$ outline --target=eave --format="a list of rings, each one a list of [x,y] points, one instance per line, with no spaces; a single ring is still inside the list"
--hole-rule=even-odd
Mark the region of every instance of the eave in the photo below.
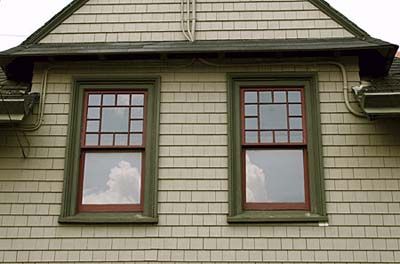
[[[190,58],[212,56],[228,58],[283,58],[317,57],[332,58],[344,56],[359,56],[361,73],[365,75],[385,76],[388,71],[398,46],[376,39],[370,38],[363,40],[356,38],[333,38],[331,39],[301,39],[279,40],[232,40],[198,41],[193,43],[181,41],[171,42],[130,42],[108,43],[77,43],[55,44],[39,44],[23,45],[0,53],[0,65],[3,65],[9,78],[25,78],[21,74],[21,66],[25,67],[27,72],[32,68],[33,63],[38,61],[101,60],[125,60],[146,59],[182,57]]]

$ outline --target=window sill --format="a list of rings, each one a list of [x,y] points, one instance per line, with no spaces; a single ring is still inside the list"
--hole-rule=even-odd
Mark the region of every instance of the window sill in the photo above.
[[[270,212],[252,211],[248,211],[234,216],[228,216],[227,220],[229,224],[230,223],[286,223],[290,223],[297,222],[295,223],[322,222],[328,222],[328,217],[326,216],[304,212],[283,211],[279,212]]]
[[[135,213],[80,213],[73,216],[64,217],[60,217],[58,220],[59,223],[68,224],[75,224],[73,223],[80,224],[88,223],[97,224],[102,224],[106,223],[108,224],[113,223],[117,224],[122,223],[126,223],[149,224],[154,224],[158,223],[158,218],[145,216],[141,214]]]

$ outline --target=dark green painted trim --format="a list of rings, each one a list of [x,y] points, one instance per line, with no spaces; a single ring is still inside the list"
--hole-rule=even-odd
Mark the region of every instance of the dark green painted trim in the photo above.
[[[278,223],[301,222],[328,222],[328,216],[323,216],[316,214],[310,214],[302,212],[244,212],[240,214],[235,216],[230,216],[226,219],[230,223],[263,223],[267,222]]]
[[[69,121],[68,140],[66,148],[65,170],[63,194],[61,212],[59,219],[60,223],[152,223],[157,223],[157,196],[158,154],[159,132],[160,94],[160,77],[125,77],[118,76],[106,78],[94,75],[90,77],[81,77],[75,76],[72,86],[72,93],[70,105],[71,109]],[[84,90],[89,88],[104,89],[146,89],[148,93],[146,140],[144,196],[144,207],[143,212],[139,213],[77,213],[77,202],[79,171],[80,149],[80,137]]]
[[[66,19],[70,16],[77,10],[89,1],[90,0],[75,0],[65,7],[58,13],[54,16],[40,28],[37,30],[26,39],[21,45],[26,45],[33,44],[37,43],[46,36]]]
[[[316,222],[327,221],[325,205],[325,199],[322,157],[322,147],[320,117],[319,104],[319,95],[317,73],[289,72],[291,73],[240,73],[228,74],[227,78],[228,104],[228,145],[229,149],[228,153],[229,179],[229,211],[228,222],[236,223],[255,222]],[[300,86],[304,86],[307,124],[307,141],[308,165],[310,185],[310,203],[311,207],[310,211],[244,211],[242,203],[241,166],[241,143],[240,112],[240,86],[252,87],[269,86]]]
[[[368,33],[362,29],[353,22],[330,5],[330,4],[323,0],[309,0],[309,1],[327,15],[340,25],[342,26],[348,31],[353,34],[357,37],[363,39],[370,37]]]
[[[158,223],[158,217],[146,217],[141,214],[127,213],[116,213],[112,214],[106,213],[81,213],[76,215],[67,217],[60,217],[58,221],[60,223],[66,223],[64,224],[73,223],[91,223],[102,224],[117,223],[115,224],[124,223],[150,224],[154,224]]]

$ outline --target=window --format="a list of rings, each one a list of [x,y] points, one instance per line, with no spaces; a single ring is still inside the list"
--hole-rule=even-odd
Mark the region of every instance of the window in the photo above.
[[[281,222],[298,221],[326,221],[323,194],[323,188],[321,158],[320,127],[318,105],[318,92],[316,86],[316,76],[308,74],[300,74],[250,75],[230,75],[229,99],[230,129],[229,143],[230,147],[230,214],[227,221],[234,222],[264,222],[277,221]]]
[[[156,222],[156,194],[157,154],[159,107],[159,93],[158,78],[150,79],[123,81],[77,81],[73,96],[66,164],[63,204],[60,222],[142,222],[149,223]]]

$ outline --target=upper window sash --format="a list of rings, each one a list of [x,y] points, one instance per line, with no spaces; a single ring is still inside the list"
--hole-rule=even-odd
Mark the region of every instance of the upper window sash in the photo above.
[[[81,148],[144,148],[146,137],[146,119],[145,117],[147,105],[147,91],[107,91],[89,90],[85,92],[83,118],[83,127],[81,135]],[[118,126],[115,125],[116,122],[123,123]]]
[[[307,135],[304,98],[304,92],[302,87],[294,88],[290,87],[286,88],[251,88],[241,87],[240,101],[241,107],[241,115],[242,145],[247,146],[253,146],[296,145],[303,146],[307,144]]]

